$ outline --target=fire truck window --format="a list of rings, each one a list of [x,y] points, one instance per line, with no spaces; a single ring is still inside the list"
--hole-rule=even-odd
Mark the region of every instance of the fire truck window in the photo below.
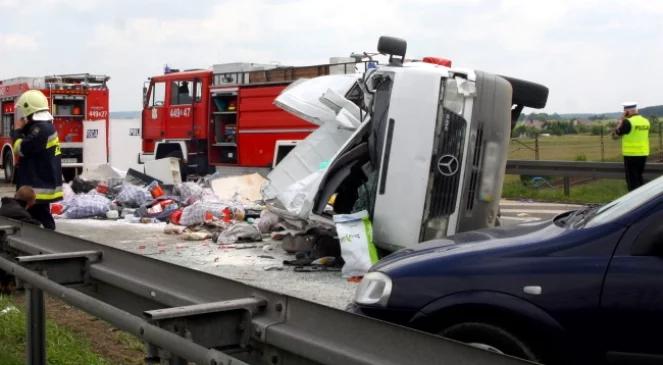
[[[171,85],[171,105],[178,105],[191,104],[193,101],[193,80],[186,80],[182,81],[173,81]]]
[[[195,96],[195,100],[196,102],[200,102],[201,100],[202,88],[202,84],[201,80],[196,80],[196,84],[195,82],[196,87]]]
[[[151,95],[149,97],[149,106],[154,107],[163,106],[165,98],[165,82],[158,82],[153,84],[151,91]]]

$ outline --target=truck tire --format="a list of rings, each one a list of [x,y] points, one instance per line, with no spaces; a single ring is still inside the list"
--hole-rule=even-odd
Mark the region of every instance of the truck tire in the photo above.
[[[508,81],[512,86],[513,91],[512,98],[512,103],[515,105],[521,105],[527,107],[538,109],[544,108],[546,105],[549,92],[548,88],[542,85],[532,82],[518,79],[506,76],[500,76]]]
[[[13,177],[15,170],[14,161],[13,157],[11,153],[5,153],[3,159],[3,167],[5,178],[4,178],[6,183],[12,183],[13,181]]]
[[[499,353],[509,355],[539,363],[539,358],[533,351],[529,345],[512,333],[505,329],[495,325],[481,322],[465,322],[453,325],[443,330],[440,334],[445,337],[466,343],[472,346]]]

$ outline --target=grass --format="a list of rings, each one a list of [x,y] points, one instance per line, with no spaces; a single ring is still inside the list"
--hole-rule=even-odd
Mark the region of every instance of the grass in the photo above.
[[[539,160],[563,160],[574,161],[578,160],[595,161],[601,161],[601,137],[592,135],[583,134],[567,135],[559,136],[539,137]],[[520,138],[511,141],[508,159],[519,160],[531,160],[535,159],[534,144],[534,139]],[[622,161],[620,140],[614,140],[608,135],[603,136],[603,153],[604,161]],[[658,134],[650,134],[650,146],[652,154],[661,151]],[[524,144],[530,147],[529,148],[522,145]]]
[[[607,179],[603,180],[597,180],[577,185],[571,187],[569,196],[564,196],[563,186],[555,184],[551,187],[546,186],[538,188],[523,185],[519,176],[507,175],[504,182],[502,196],[507,199],[529,199],[537,201],[562,202],[584,204],[594,203],[601,204],[609,202],[627,193],[626,183],[622,180]]]
[[[539,201],[550,201],[586,204],[591,203],[607,203],[627,193],[625,179],[605,179],[572,185],[570,191],[570,196],[564,196],[563,185],[553,183],[553,188],[545,186],[538,188],[523,186],[519,176],[507,175],[504,182],[502,197],[509,199],[529,199]],[[539,160],[587,161],[601,161],[612,162],[622,162],[620,141],[611,139],[609,135],[603,135],[603,154],[600,136],[579,134],[575,135],[539,137]],[[534,139],[521,139],[511,140],[508,160],[531,160],[535,159],[534,146]],[[648,161],[654,162],[663,150],[657,133],[651,133],[650,138],[651,155]]]
[[[47,351],[47,360],[49,365],[66,365],[75,364],[98,365],[110,365],[109,362],[92,352],[89,342],[85,339],[76,337],[69,331],[47,320],[46,327]],[[0,296],[0,312],[6,308],[17,308],[0,315],[0,365],[21,365],[25,363],[26,329],[26,316],[23,310],[13,302],[10,297]]]

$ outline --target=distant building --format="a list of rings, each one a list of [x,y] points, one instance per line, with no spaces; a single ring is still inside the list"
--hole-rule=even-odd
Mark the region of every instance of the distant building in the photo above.
[[[591,126],[597,122],[587,119],[573,119],[570,123],[574,126]]]
[[[532,128],[538,130],[542,130],[544,126],[545,122],[546,121],[538,120],[528,119],[524,121],[523,122],[523,126],[528,128]]]

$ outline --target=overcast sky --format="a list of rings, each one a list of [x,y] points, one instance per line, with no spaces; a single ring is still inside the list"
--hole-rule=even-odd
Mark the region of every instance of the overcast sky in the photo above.
[[[546,112],[602,112],[619,111],[621,101],[636,100],[643,106],[663,104],[663,1],[553,0],[544,1],[432,0],[331,1],[303,0],[179,1],[127,0],[0,0],[0,79],[61,73],[102,73],[111,76],[111,111],[140,110],[142,82],[149,76],[160,74],[165,64],[178,68],[207,68],[216,63],[233,62],[275,62],[292,65],[325,63],[330,56],[346,56],[353,52],[375,50],[378,37],[384,34],[402,37],[408,41],[408,57],[441,56],[452,59],[455,65],[504,74],[545,84],[551,89]]]

